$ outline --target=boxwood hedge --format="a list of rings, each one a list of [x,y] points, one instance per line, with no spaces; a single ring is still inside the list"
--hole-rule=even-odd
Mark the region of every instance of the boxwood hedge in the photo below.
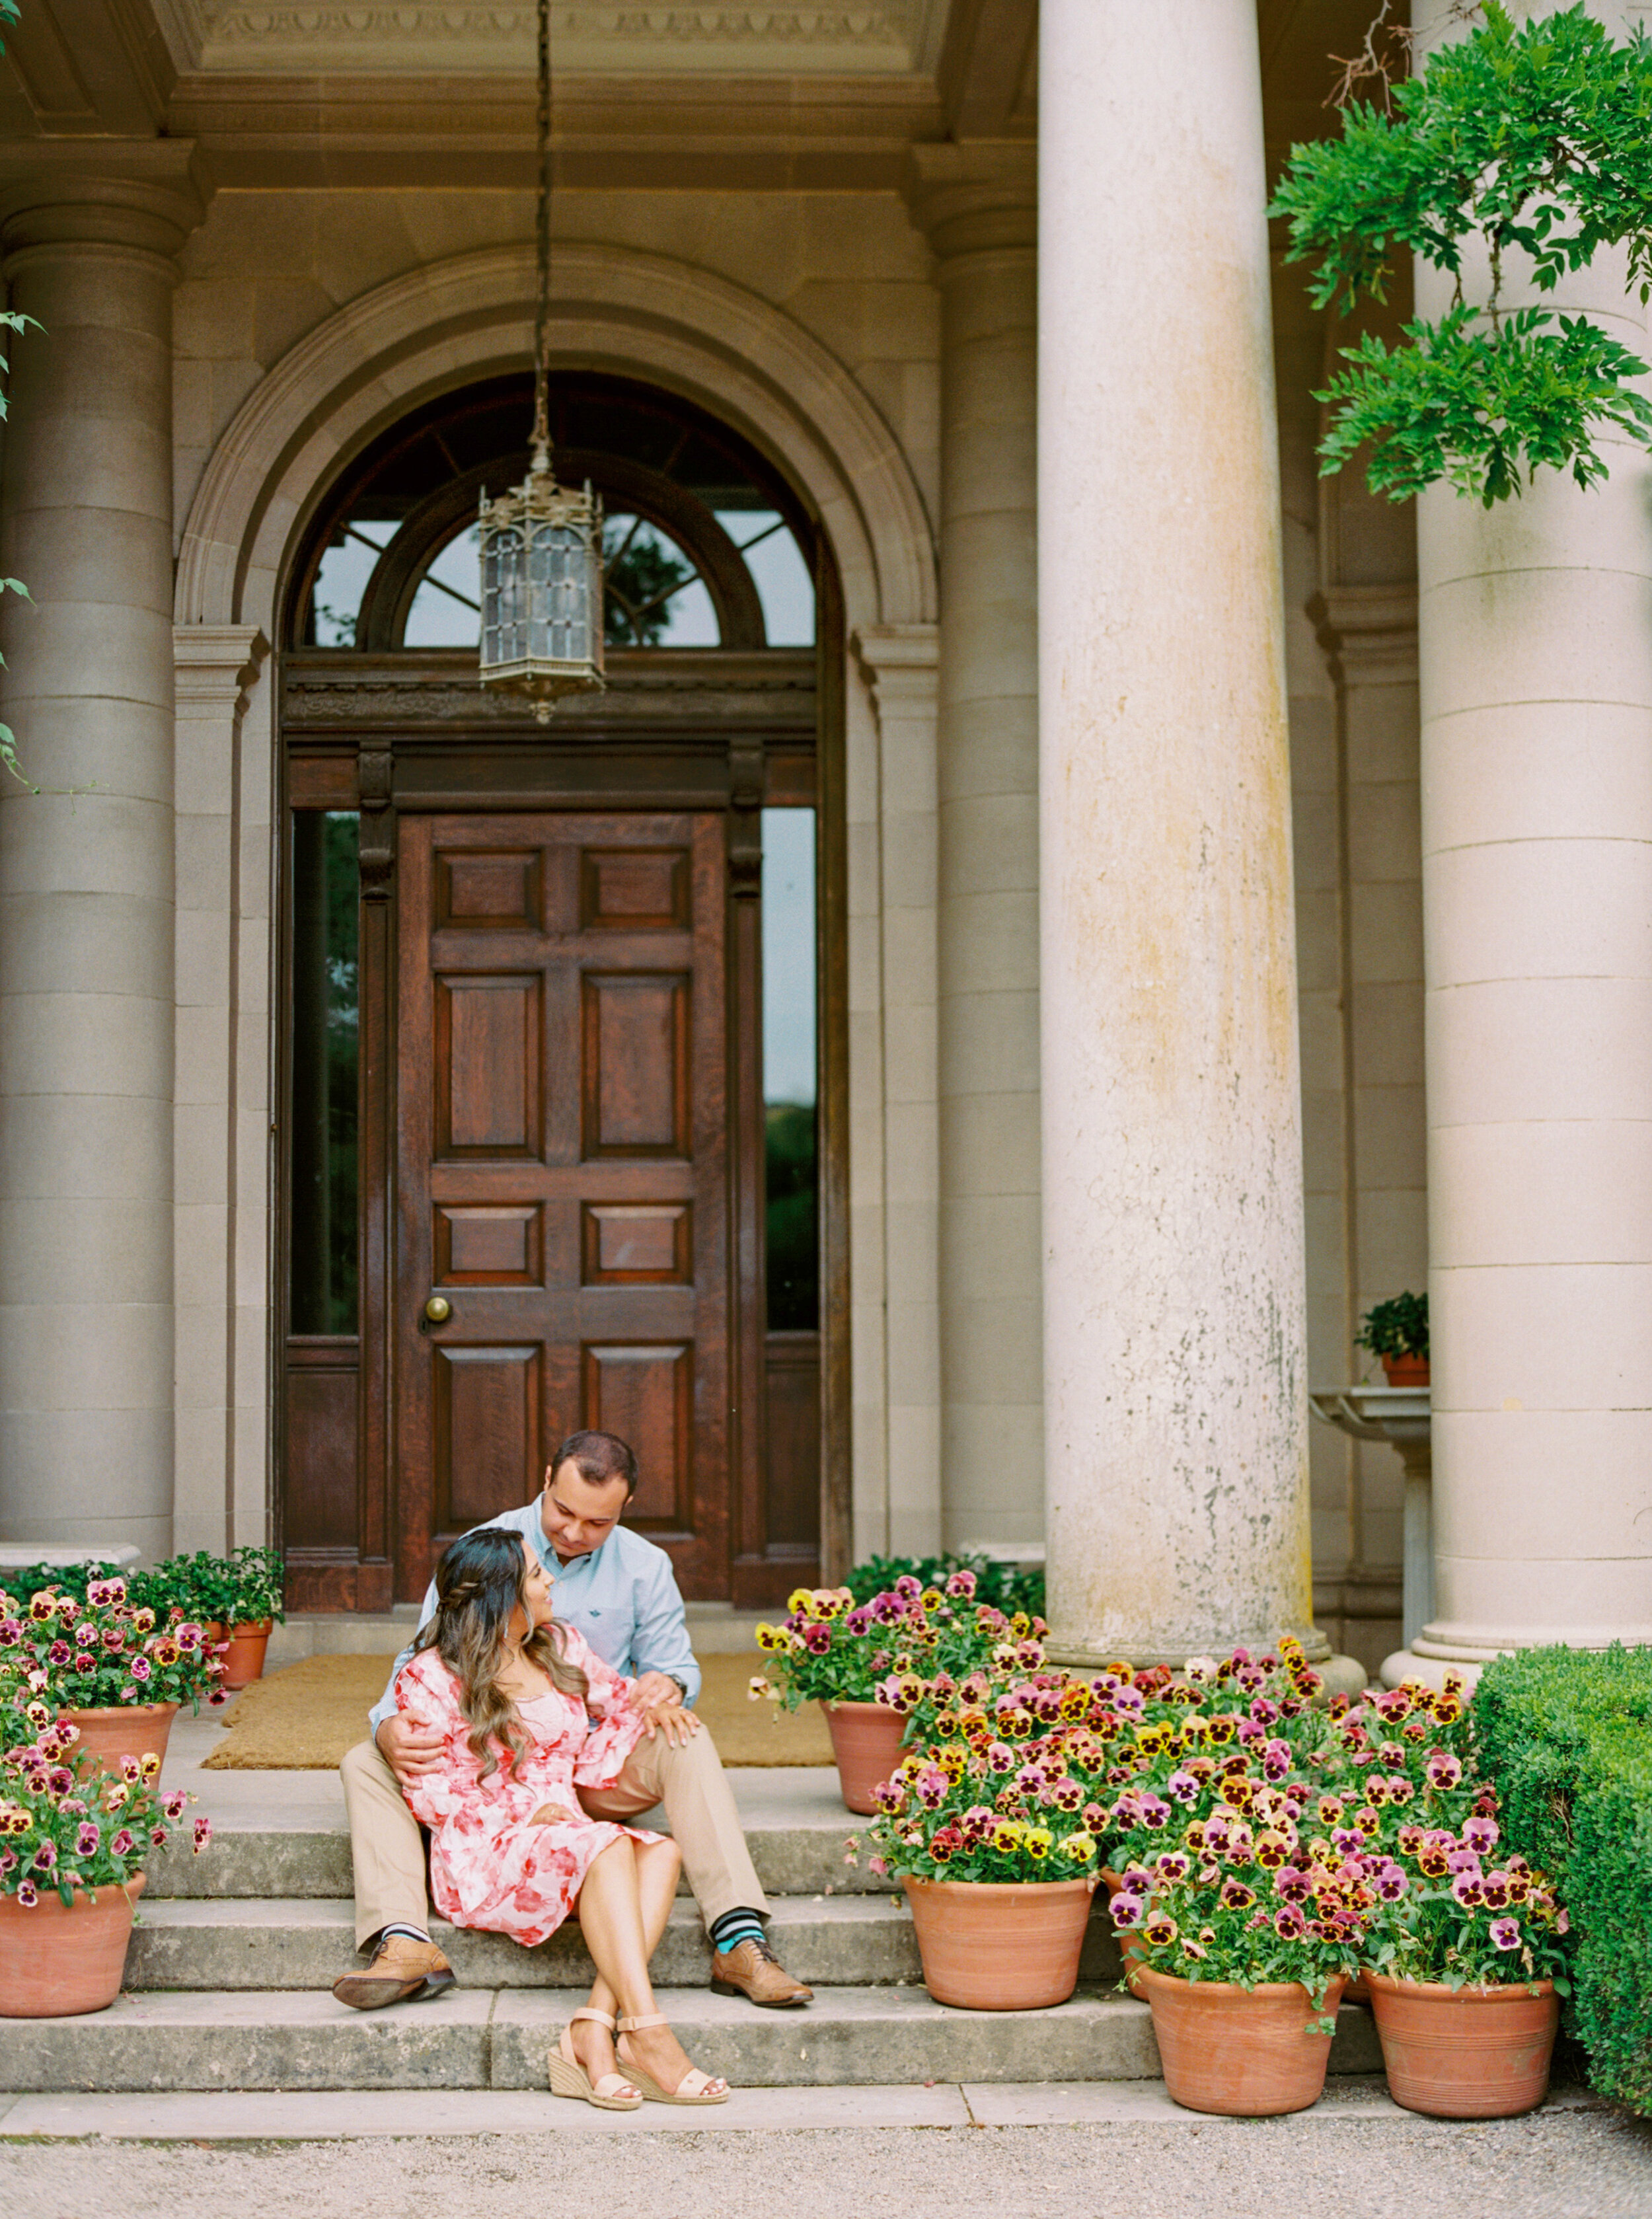
[[[1474,1700],[1482,1760],[1501,1797],[1503,1821],[1510,1843],[1552,1875],[1571,1917],[1574,1955],[1568,2023],[1588,2053],[1590,2081],[1600,2093],[1643,2113],[1652,2113],[1652,1649],[1615,1646],[1603,1652],[1543,1647],[1499,1658],[1483,1674]]]

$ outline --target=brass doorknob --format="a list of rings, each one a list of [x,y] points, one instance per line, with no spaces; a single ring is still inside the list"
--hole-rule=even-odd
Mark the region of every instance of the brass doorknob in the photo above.
[[[451,1305],[446,1298],[439,1295],[433,1295],[425,1302],[423,1316],[429,1324],[438,1325],[445,1323],[452,1315]]]

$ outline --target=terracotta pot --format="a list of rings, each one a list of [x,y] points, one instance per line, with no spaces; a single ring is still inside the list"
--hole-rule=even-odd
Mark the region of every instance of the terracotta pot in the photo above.
[[[1252,1991],[1226,1983],[1186,1981],[1144,1967],[1140,1974],[1140,1991],[1150,2003],[1166,2087],[1174,2100],[1186,2109],[1233,2116],[1273,2116],[1310,2108],[1322,2093],[1332,2036],[1308,2030],[1316,2015],[1301,1983],[1263,1985]],[[1339,1978],[1328,1984],[1326,2011],[1333,2020],[1345,1985]]]
[[[1343,2002],[1351,2004],[1358,2004],[1369,2006],[1372,2001],[1365,1970],[1362,1967],[1345,1985],[1343,1994]]]
[[[176,1701],[144,1706],[131,1705],[86,1709],[65,1709],[60,1715],[79,1727],[80,1736],[65,1761],[71,1762],[83,1754],[96,1761],[105,1771],[118,1775],[122,1757],[154,1753],[165,1758],[171,1726],[179,1707]]]
[[[1505,2117],[1528,2112],[1541,2102],[1547,2088],[1560,2007],[1550,1980],[1454,1990],[1442,1985],[1396,1980],[1371,1970],[1366,1973],[1391,2094],[1402,2107],[1432,2116],[1455,2118]]]
[[[145,1874],[136,1873],[123,1886],[100,1886],[94,1898],[77,1888],[72,1907],[66,1908],[55,1891],[42,1895],[33,1909],[21,1908],[15,1896],[0,1897],[0,2017],[34,2018],[82,2015],[107,2008],[120,1992],[136,1900],[145,1884]]]
[[[1430,1358],[1408,1353],[1398,1356],[1382,1356],[1380,1359],[1389,1387],[1426,1388],[1430,1385]]]
[[[875,1812],[873,1790],[892,1774],[898,1762],[905,1719],[885,1706],[873,1703],[823,1701],[821,1706],[830,1731],[844,1804],[850,1812],[866,1816]]]
[[[267,1646],[274,1622],[268,1619],[258,1622],[236,1625],[229,1630],[224,1662],[226,1669],[220,1685],[227,1691],[236,1692],[263,1675]]]
[[[1139,1976],[1141,1967],[1140,1961],[1145,1945],[1139,1929],[1116,1933],[1124,1967],[1124,1982],[1131,1993],[1145,1998],[1145,1992],[1139,1984]],[[1110,1868],[1103,1868],[1100,1875],[1110,1899],[1122,1890],[1122,1876]]]
[[[1001,1883],[930,1880],[908,1877],[900,1883],[910,1907],[928,1993],[938,2002],[983,2011],[1042,2009],[1067,2000],[1077,1985],[1079,1960],[1096,1882],[1091,1878],[1046,1882]]]

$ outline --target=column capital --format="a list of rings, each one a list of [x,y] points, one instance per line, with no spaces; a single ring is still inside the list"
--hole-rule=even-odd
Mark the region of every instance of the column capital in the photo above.
[[[1415,684],[1418,675],[1418,595],[1414,582],[1358,587],[1334,586],[1311,598],[1305,607],[1335,679],[1363,685]]]
[[[270,643],[258,626],[186,625],[173,627],[176,699],[180,713],[227,713],[233,718],[242,714],[263,662],[270,650]]]
[[[910,148],[903,189],[915,222],[924,232],[936,254],[942,258],[995,249],[1035,250],[1037,233],[1037,157],[1035,148],[1026,141],[999,140],[952,144],[922,144]]]
[[[34,249],[81,246],[121,248],[171,258],[202,219],[212,192],[193,140],[157,140],[136,141],[58,141],[11,147],[0,154],[0,246],[9,270],[19,256]]]
[[[934,704],[938,688],[939,627],[931,622],[861,627],[854,634],[851,646],[873,688],[875,704],[880,715],[897,700],[908,705]]]

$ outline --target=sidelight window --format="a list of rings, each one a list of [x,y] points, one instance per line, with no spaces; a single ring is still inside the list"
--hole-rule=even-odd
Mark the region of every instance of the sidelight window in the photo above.
[[[819,1329],[817,1110],[817,924],[815,886],[816,812],[808,807],[768,808],[762,811],[763,1067],[765,1106],[767,1322],[771,1331]]]
[[[348,1335],[357,1330],[358,818],[355,811],[294,811],[291,858],[293,1023],[290,1067],[291,1203],[289,1245],[290,1331],[301,1335]]]

